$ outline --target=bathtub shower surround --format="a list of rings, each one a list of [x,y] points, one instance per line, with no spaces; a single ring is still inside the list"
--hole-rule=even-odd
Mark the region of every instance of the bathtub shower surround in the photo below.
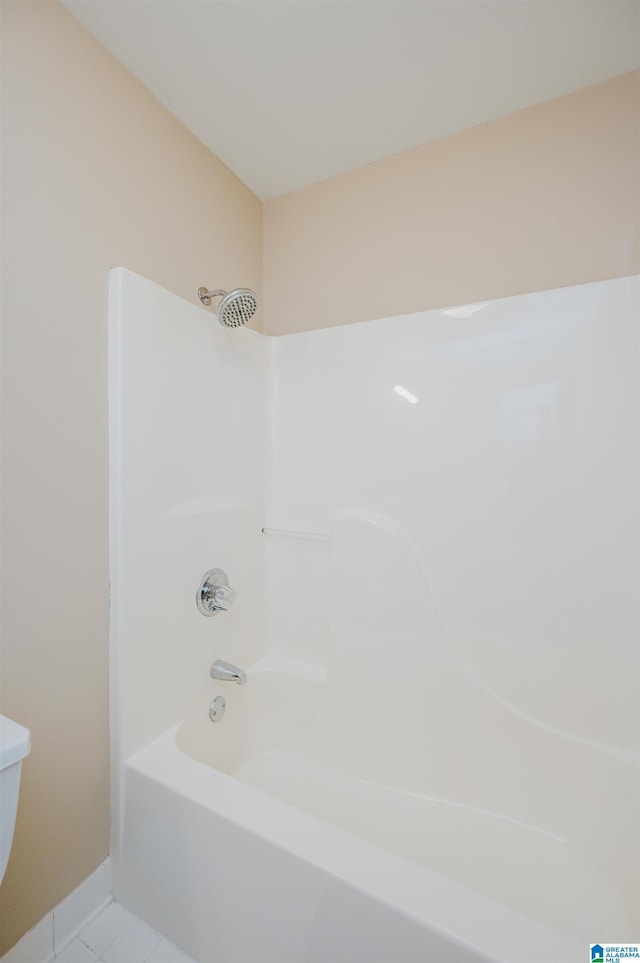
[[[248,330],[226,331],[205,311],[120,268],[111,277],[112,571],[115,897],[200,963],[415,963],[419,960],[579,963],[602,934],[624,940],[640,930],[638,852],[638,445],[639,279],[634,277],[274,338]],[[203,572],[223,568],[238,596],[233,606],[215,619],[202,618],[194,597]],[[216,660],[247,671],[242,687],[210,675]],[[208,708],[218,696],[226,701],[224,717],[212,725]]]

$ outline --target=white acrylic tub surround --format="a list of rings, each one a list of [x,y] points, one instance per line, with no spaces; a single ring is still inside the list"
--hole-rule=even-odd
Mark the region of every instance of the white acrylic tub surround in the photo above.
[[[627,855],[636,848],[638,702],[629,696],[637,675],[637,278],[276,339],[270,346],[272,381],[266,513],[262,510],[263,352],[269,340],[249,331],[223,332],[204,312],[123,271],[113,279],[119,297],[121,350],[129,393],[111,375],[123,444],[116,443],[114,620],[115,714],[122,731],[115,750],[125,778],[117,803],[124,839],[116,839],[116,895],[202,963],[220,961],[489,959],[578,961],[596,932],[634,932],[638,925],[636,865]],[[239,545],[230,579],[265,546],[266,638],[260,636],[260,572],[253,567],[233,613],[210,620],[192,617],[184,600],[192,550],[203,534],[225,554]],[[168,423],[181,451],[173,501],[208,506],[182,543],[164,523],[164,489],[163,450],[145,442]],[[180,563],[180,579],[167,579],[151,629],[140,603],[148,559],[132,519],[142,518],[158,569]],[[229,435],[221,447],[209,447],[212,468],[192,427],[193,397],[206,392],[213,409],[227,404]],[[207,668],[218,657],[250,669],[245,688],[212,683]],[[228,698],[227,715],[216,727],[207,722],[208,701],[218,693]],[[247,485],[243,512],[230,510],[237,485]],[[600,681],[615,664],[617,692]],[[212,325],[207,352],[202,349],[203,317]],[[304,536],[258,535],[261,527]],[[228,405],[232,391],[248,405]]]
[[[0,884],[4,876],[12,845],[19,798],[22,760],[30,753],[30,731],[7,717],[0,715]]]

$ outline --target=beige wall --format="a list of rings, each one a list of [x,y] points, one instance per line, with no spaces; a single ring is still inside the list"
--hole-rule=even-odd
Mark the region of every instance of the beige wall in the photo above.
[[[109,852],[107,443],[107,284],[109,267],[122,264],[193,300],[199,285],[261,287],[261,205],[257,198],[77,24],[58,2],[3,2],[2,197],[3,241],[3,512],[4,585],[1,663],[2,711],[32,729],[33,750],[25,765],[14,849],[0,895],[0,955],[92,871]]]
[[[640,270],[638,233],[640,194],[640,72],[634,72],[323,182],[264,204],[264,264],[265,330],[279,334],[471,302],[627,275]]]

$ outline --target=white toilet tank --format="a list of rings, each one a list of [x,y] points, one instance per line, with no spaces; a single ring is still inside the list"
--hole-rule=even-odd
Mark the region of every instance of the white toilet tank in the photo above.
[[[0,884],[3,879],[12,845],[18,802],[22,760],[30,752],[30,731],[7,717],[0,715]]]

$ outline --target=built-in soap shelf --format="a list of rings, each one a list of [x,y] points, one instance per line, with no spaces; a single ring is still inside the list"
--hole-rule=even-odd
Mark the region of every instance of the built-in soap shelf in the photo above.
[[[280,536],[287,537],[305,539],[312,539],[324,541],[330,541],[333,537],[329,534],[300,530],[291,530],[266,527],[262,527],[261,532],[266,535]]]

